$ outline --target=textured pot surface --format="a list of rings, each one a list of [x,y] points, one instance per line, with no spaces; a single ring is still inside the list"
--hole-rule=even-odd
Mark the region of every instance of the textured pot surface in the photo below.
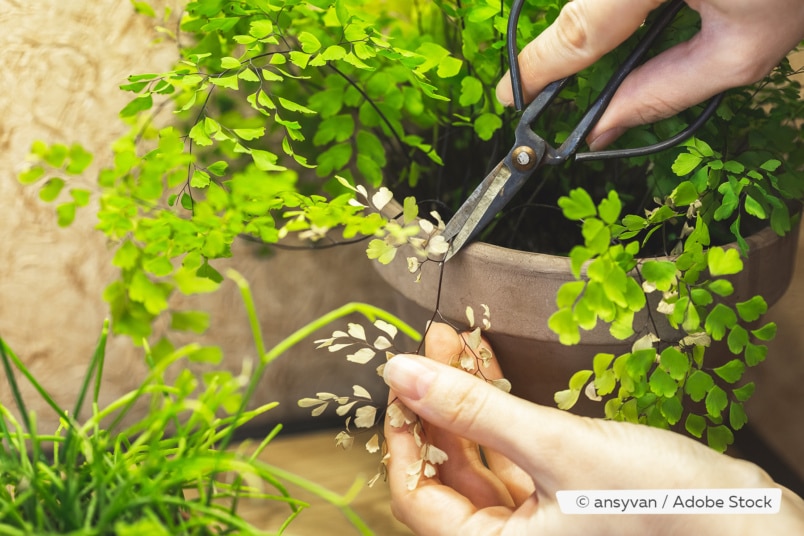
[[[505,375],[512,382],[515,394],[537,402],[551,405],[554,391],[566,388],[566,383],[573,372],[583,368],[591,368],[592,357],[599,352],[623,353],[629,349],[633,340],[619,341],[610,336],[607,326],[600,324],[592,332],[583,332],[581,345],[571,347],[561,346],[557,336],[547,327],[547,319],[556,310],[555,301],[556,292],[562,284],[573,279],[568,258],[513,250],[484,243],[472,243],[444,266],[439,311],[446,318],[460,324],[465,322],[465,310],[468,305],[479,311],[482,303],[490,307],[492,328],[487,333],[500,360]],[[748,238],[750,254],[741,273],[731,279],[736,287],[732,301],[742,301],[760,293],[771,306],[784,294],[792,276],[799,231],[797,227],[785,237],[779,237],[768,228]],[[378,271],[404,298],[413,302],[421,315],[429,317],[435,307],[439,282],[439,264],[425,263],[421,280],[418,284],[408,272],[404,256],[400,253],[391,265],[378,267]],[[636,338],[646,333],[639,328],[647,329],[647,314],[635,319]],[[409,305],[404,316],[413,314]]]

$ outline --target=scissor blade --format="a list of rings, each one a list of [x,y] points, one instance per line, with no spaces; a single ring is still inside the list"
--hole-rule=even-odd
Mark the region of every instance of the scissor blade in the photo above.
[[[468,242],[487,226],[508,201],[508,197],[504,195],[504,190],[512,172],[504,162],[500,162],[479,185],[444,228],[443,237],[452,243],[443,261],[449,260]]]

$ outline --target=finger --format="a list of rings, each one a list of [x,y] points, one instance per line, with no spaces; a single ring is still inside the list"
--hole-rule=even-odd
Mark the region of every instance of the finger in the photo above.
[[[508,458],[494,449],[483,447],[483,453],[486,464],[499,481],[503,483],[511,496],[513,503],[519,505],[532,496],[535,488],[532,478]],[[465,352],[469,351],[473,354],[475,367],[479,375],[486,380],[495,380],[503,378],[503,373],[492,347],[486,338],[482,336],[480,346],[475,350],[468,348],[469,332],[460,335],[467,345]]]
[[[592,150],[598,150],[612,142],[629,127],[650,123],[671,116],[700,103],[727,89],[750,84],[764,77],[804,35],[804,2],[797,10],[798,16],[788,12],[788,17],[780,16],[780,10],[758,13],[748,12],[740,16],[730,14],[728,18],[705,3],[700,5],[702,28],[693,38],[662,53],[632,72],[623,82],[603,115],[587,138]],[[762,26],[772,25],[772,31],[758,29],[755,22],[759,16],[765,21]]]
[[[526,100],[530,100],[549,83],[576,73],[589,66],[624,41],[637,30],[650,12],[666,0],[632,0],[628,3],[621,0],[574,0],[563,7],[555,22],[519,53],[519,66]],[[506,74],[497,87],[497,99],[507,106],[514,102],[510,74]]]
[[[467,526],[472,522],[487,525],[482,533],[491,534],[500,532],[500,526],[510,514],[510,509],[504,507],[486,508],[479,517],[477,508],[469,499],[450,487],[442,483],[438,477],[411,480],[410,472],[415,472],[415,464],[419,463],[421,456],[420,449],[410,431],[403,427],[393,427],[386,419],[385,428],[385,436],[390,455],[387,464],[387,471],[391,500],[391,509],[397,519],[412,529],[415,534],[454,535],[457,527]]]
[[[514,502],[505,484],[484,464],[477,444],[438,427],[424,422],[425,438],[447,453],[449,459],[438,468],[440,481],[468,498],[478,508],[501,505],[514,507]],[[461,357],[472,351],[467,347],[466,334],[460,334],[445,324],[433,323],[428,330],[425,340],[425,354],[431,359],[449,365],[458,365],[461,361]]]
[[[563,436],[577,426],[567,420],[576,418],[560,411],[531,404],[506,393],[469,374],[420,356],[396,355],[385,364],[384,378],[404,404],[430,424],[498,451],[524,470],[530,476],[543,478],[552,472],[552,465],[545,463],[561,446]],[[524,429],[523,423],[531,423]]]

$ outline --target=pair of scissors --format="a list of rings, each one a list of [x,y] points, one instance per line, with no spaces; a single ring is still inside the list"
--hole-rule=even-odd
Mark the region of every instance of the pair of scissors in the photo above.
[[[641,156],[654,153],[676,145],[687,139],[708,120],[722,100],[723,93],[712,98],[698,117],[681,132],[658,143],[638,148],[577,153],[578,148],[599,119],[623,80],[641,61],[658,36],[684,6],[684,0],[673,0],[659,15],[635,48],[617,70],[566,140],[558,148],[554,148],[532,130],[532,125],[573,77],[568,77],[549,84],[525,109],[516,128],[514,145],[502,161],[491,171],[448,222],[442,234],[451,245],[444,259],[445,263],[486,227],[515,195],[538,168],[544,165],[560,165],[572,158],[575,162]],[[507,31],[507,49],[516,109],[522,110],[524,101],[519,71],[515,37],[518,19],[524,0],[513,0]]]

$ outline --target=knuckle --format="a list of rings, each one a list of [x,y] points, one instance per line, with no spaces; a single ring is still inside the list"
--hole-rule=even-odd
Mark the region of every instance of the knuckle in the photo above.
[[[588,19],[584,3],[580,2],[571,2],[566,4],[559,14],[556,24],[557,37],[562,45],[571,49],[576,53],[585,51],[588,45],[589,37]]]
[[[469,383],[463,384],[466,388],[453,388],[445,397],[452,409],[445,416],[445,423],[448,428],[459,434],[475,427],[476,422],[486,406],[488,397],[488,390],[480,388],[469,388]],[[483,380],[474,379],[474,382],[479,382]]]
[[[653,97],[642,102],[640,107],[636,108],[634,112],[637,118],[638,124],[649,124],[674,115],[682,111],[683,107],[668,101],[661,97],[654,95]]]

